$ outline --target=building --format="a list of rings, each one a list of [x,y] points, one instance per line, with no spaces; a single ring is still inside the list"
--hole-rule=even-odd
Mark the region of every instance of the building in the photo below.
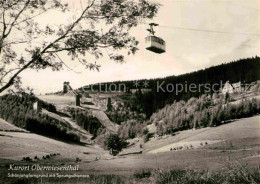
[[[63,85],[63,93],[68,93],[70,90],[70,86],[69,82],[64,82]]]
[[[33,104],[33,110],[37,112],[37,113],[41,112],[42,108],[41,104],[37,101]]]
[[[229,81],[227,81],[221,91],[223,94],[229,93],[240,92],[242,91],[242,87],[241,82],[237,82],[237,83],[230,84]]]
[[[76,106],[80,106],[80,100],[82,96],[78,90],[73,90],[73,88],[71,87],[69,82],[64,82],[63,85],[63,92],[64,94],[73,95],[75,96],[75,102]]]
[[[232,85],[228,82],[230,81],[227,81],[222,89],[222,93],[224,94],[229,93],[233,93],[234,91]]]

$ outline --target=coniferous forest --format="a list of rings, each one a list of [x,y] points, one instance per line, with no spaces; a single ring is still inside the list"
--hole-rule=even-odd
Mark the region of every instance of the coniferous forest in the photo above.
[[[173,103],[174,101],[178,101],[182,100],[186,101],[193,97],[197,98],[206,93],[213,95],[214,91],[211,89],[208,93],[203,86],[199,90],[195,91],[184,90],[178,93],[177,95],[175,91],[171,92],[166,90],[166,86],[169,84],[177,85],[175,84],[181,84],[185,85],[194,84],[198,86],[201,84],[208,84],[211,88],[215,84],[214,90],[219,90],[225,83],[227,80],[231,83],[239,82],[239,81],[243,84],[247,84],[255,81],[260,80],[260,57],[256,56],[251,58],[242,59],[235,61],[230,62],[189,73],[184,74],[177,76],[171,76],[163,78],[138,80],[140,87],[133,86],[135,81],[120,81],[104,83],[102,86],[96,84],[92,86],[92,89],[99,91],[105,91],[107,86],[114,83],[117,87],[115,88],[122,91],[122,84],[126,85],[126,91],[130,93],[130,89],[147,88],[152,90],[143,94],[138,93],[136,99],[131,101],[135,104],[130,104],[133,108],[139,106],[138,111],[145,113],[148,119],[156,110],[163,108],[165,105]],[[144,81],[148,82],[149,86],[146,87],[142,86]],[[91,88],[88,86],[84,86],[84,91]],[[159,86],[164,90],[158,90],[158,84],[163,84]]]
[[[52,112],[56,112],[56,109],[54,105],[45,102],[30,94],[23,93],[20,95],[15,95],[7,94],[0,97],[0,117],[9,122],[21,128],[23,128],[29,131],[43,135],[52,137],[68,141],[79,142],[79,137],[74,133],[70,131],[68,125],[48,116],[49,115],[39,113],[33,110],[33,103],[37,101],[41,104],[42,107]]]
[[[157,79],[148,79],[150,92],[142,92],[140,88],[133,94],[129,93],[129,89],[133,89],[133,81],[119,82],[113,82],[116,84],[124,83],[128,86],[128,91],[120,96],[124,102],[120,111],[123,114],[118,114],[119,110],[107,112],[109,118],[119,124],[124,123],[120,130],[121,136],[132,138],[146,133],[143,128],[149,118],[151,123],[163,120],[157,127],[158,134],[162,135],[185,129],[210,126],[217,126],[226,121],[232,119],[251,116],[258,113],[260,108],[259,100],[243,101],[239,106],[230,104],[226,105],[221,96],[216,97],[217,93],[207,92],[203,90],[194,92],[188,91],[183,91],[178,94],[174,92],[160,91],[157,90],[157,83],[165,82],[161,85],[165,90],[165,85],[170,84],[189,84],[193,83],[197,85],[206,83],[211,84],[224,84],[227,80],[231,83],[240,81],[243,83],[250,83],[260,79],[260,58],[256,56],[252,58],[242,59],[238,61],[220,65],[178,76],[173,76]],[[17,126],[29,130],[29,131],[70,141],[79,141],[79,137],[69,130],[68,125],[50,117],[48,115],[39,113],[33,110],[33,103],[38,101],[42,107],[51,112],[56,112],[55,106],[45,102],[32,95],[23,93],[19,95],[14,95],[8,94],[0,97],[0,117]],[[86,118],[84,114],[76,113],[73,119],[82,127],[96,136],[102,131],[102,127],[95,118]],[[139,80],[140,84],[146,80]],[[213,100],[220,100],[217,103]],[[131,112],[129,115],[127,111]]]
[[[170,105],[167,105],[156,113],[151,116],[150,123],[154,122],[157,127],[157,135],[171,134],[183,130],[190,129],[195,128],[193,129],[208,127],[218,126],[227,123],[236,119],[244,118],[253,116],[260,113],[260,100],[255,98],[251,99],[243,99],[239,102],[233,103],[231,99],[225,99],[224,95],[220,95],[214,94],[213,96],[209,96],[203,95],[199,98],[190,98],[187,102],[183,101],[176,102]]]

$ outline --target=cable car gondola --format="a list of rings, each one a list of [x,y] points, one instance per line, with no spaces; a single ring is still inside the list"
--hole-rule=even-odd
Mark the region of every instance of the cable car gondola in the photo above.
[[[159,53],[160,54],[165,52],[166,50],[166,46],[165,41],[161,38],[154,35],[155,34],[155,30],[154,32],[153,26],[158,26],[158,24],[152,23],[148,24],[150,25],[150,29],[146,29],[150,32],[150,35],[145,38],[146,49],[156,53]]]

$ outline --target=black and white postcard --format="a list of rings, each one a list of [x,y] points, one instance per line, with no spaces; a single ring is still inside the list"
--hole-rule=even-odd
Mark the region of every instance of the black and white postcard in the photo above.
[[[242,184],[256,184],[260,182],[260,0],[0,0],[0,184],[51,184],[55,183],[78,184]]]

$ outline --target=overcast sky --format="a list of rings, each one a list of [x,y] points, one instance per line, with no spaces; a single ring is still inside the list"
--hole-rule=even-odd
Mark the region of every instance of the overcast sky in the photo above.
[[[140,42],[139,51],[133,56],[126,56],[125,63],[121,64],[110,61],[106,57],[98,61],[102,65],[100,72],[86,70],[78,63],[67,61],[67,64],[77,72],[69,71],[67,68],[60,72],[53,72],[49,70],[45,70],[39,72],[27,70],[21,75],[24,84],[34,88],[36,93],[41,93],[62,90],[63,81],[69,81],[74,89],[84,85],[102,82],[124,80],[163,77],[171,75],[178,75],[235,60],[242,58],[251,57],[256,55],[260,56],[260,36],[241,34],[236,33],[260,34],[260,0],[193,0],[161,0],[156,2],[158,2],[162,5],[157,16],[153,22],[159,23],[160,27],[156,27],[156,35],[162,37],[166,42],[166,53],[160,54],[156,54],[146,50],[144,47],[144,39],[148,34],[146,30],[149,27],[145,24],[140,25],[131,32]],[[200,31],[195,31],[192,29],[226,32],[230,33],[220,33]],[[73,0],[65,0],[71,2]],[[78,7],[77,3],[74,7]]]

